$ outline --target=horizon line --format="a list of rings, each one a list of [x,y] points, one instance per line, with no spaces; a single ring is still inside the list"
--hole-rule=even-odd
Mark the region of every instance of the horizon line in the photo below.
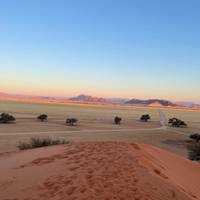
[[[106,97],[93,95],[84,93],[80,93],[76,95],[72,95],[67,97],[67,96],[48,95],[37,95],[31,94],[19,93],[5,92],[0,91],[0,94],[11,95],[21,96],[28,97],[41,97],[56,98],[60,98],[67,99],[77,97],[82,95],[87,96],[89,96],[95,98],[112,99],[123,99],[130,100],[134,99],[143,100],[160,100],[171,101],[173,103],[179,102],[188,103],[200,104],[200,102],[199,101],[187,100],[174,100],[167,98],[160,97],[160,98],[151,97],[147,98],[131,97]]]

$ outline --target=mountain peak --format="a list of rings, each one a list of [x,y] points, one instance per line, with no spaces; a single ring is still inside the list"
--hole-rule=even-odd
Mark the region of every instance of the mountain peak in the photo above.
[[[141,105],[156,106],[175,106],[177,105],[171,102],[171,101],[159,99],[150,99],[144,100],[136,99],[132,99],[124,103],[129,104]]]
[[[75,97],[69,98],[70,101],[74,101],[87,102],[105,102],[103,103],[108,102],[105,98],[97,97],[90,96],[90,95],[81,94]]]

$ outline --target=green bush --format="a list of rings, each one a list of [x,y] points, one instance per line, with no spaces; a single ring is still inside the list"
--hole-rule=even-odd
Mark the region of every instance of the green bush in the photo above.
[[[18,146],[17,147],[21,150],[36,148],[38,148],[48,146],[63,144],[65,144],[69,143],[69,142],[63,139],[64,140],[56,139],[56,140],[48,138],[42,138],[36,137],[38,138],[31,138],[29,142],[19,142]]]
[[[198,142],[192,141],[191,143],[187,145],[188,151],[188,156],[190,160],[200,160],[200,142]]]

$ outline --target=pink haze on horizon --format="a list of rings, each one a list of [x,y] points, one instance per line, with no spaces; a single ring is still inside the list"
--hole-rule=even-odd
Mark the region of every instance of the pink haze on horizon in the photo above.
[[[42,96],[66,98],[75,97],[82,94],[96,97],[109,98],[116,98],[133,99],[131,98],[140,99],[161,99],[168,100],[174,102],[189,102],[200,103],[200,100],[196,99],[184,98],[178,98],[167,96],[161,96],[157,94],[147,95],[143,95],[139,92],[140,93],[134,92],[136,93],[131,95],[125,94],[126,95],[114,94],[109,94],[105,92],[100,92],[102,93],[91,91],[77,91],[79,90],[72,91],[74,90],[68,91],[63,91],[57,90],[59,91],[53,90],[53,91],[48,89],[28,91],[22,90],[6,90],[1,88],[0,92],[2,92],[8,94],[18,95],[37,96]]]

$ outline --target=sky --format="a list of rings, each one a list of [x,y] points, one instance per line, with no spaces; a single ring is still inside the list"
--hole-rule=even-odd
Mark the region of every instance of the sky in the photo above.
[[[192,101],[200,103],[200,10],[200,0],[72,0],[0,0],[0,91],[21,94],[69,97],[84,93],[95,96],[110,97],[141,98],[158,98],[176,101]]]

